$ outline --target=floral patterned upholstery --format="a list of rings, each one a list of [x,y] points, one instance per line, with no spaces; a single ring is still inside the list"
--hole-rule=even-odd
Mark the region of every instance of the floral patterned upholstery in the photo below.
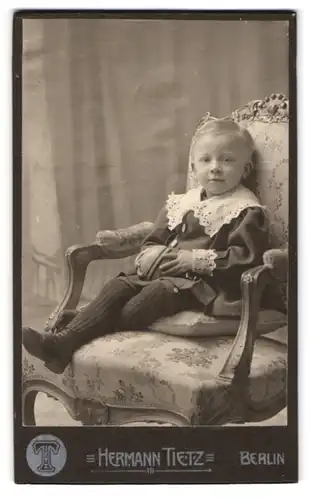
[[[154,332],[165,333],[171,335],[190,337],[202,336],[207,337],[223,335],[235,335],[238,329],[240,321],[239,317],[220,318],[212,317],[200,312],[188,310],[180,312],[170,317],[161,318],[152,324],[148,329]],[[271,310],[264,310],[259,312],[257,326],[257,331],[258,335],[267,333],[286,325],[286,317],[282,312]]]
[[[271,242],[273,247],[286,247],[288,240],[288,179],[289,171],[288,158],[289,154],[288,149],[288,126],[284,123],[276,123],[272,124],[257,122],[253,122],[250,124],[245,124],[249,130],[255,141],[259,156],[258,163],[256,167],[256,191],[262,203],[268,207],[271,214]]]
[[[151,332],[119,332],[94,341],[77,352],[72,363],[63,375],[55,376],[45,369],[42,362],[30,357],[24,350],[24,382],[39,375],[56,384],[73,397],[86,398],[114,405],[129,405],[135,408],[148,406],[181,414],[190,422],[194,424],[206,423],[213,415],[216,405],[215,379],[227,356],[234,337],[222,336],[217,338],[199,339],[183,339],[163,334],[155,334]],[[250,376],[250,399],[254,405],[263,406],[283,391],[286,381],[286,346],[263,337],[256,341]],[[205,414],[205,422],[200,421]]]

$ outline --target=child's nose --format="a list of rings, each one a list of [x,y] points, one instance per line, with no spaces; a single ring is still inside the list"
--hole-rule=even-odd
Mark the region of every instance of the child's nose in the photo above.
[[[211,172],[216,172],[221,170],[221,165],[219,161],[215,160],[211,162],[210,167]]]

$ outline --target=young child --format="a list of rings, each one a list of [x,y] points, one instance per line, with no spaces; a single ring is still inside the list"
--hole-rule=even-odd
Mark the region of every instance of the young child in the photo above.
[[[262,255],[268,247],[268,228],[264,209],[254,194],[241,183],[252,171],[255,149],[250,133],[231,120],[211,120],[200,125],[195,133],[190,150],[190,157],[192,172],[199,185],[184,194],[171,194],[157,218],[153,230],[146,239],[140,253],[136,259],[136,270],[130,275],[121,274],[107,282],[98,296],[59,332],[40,333],[30,328],[23,328],[23,345],[30,354],[44,361],[47,367],[56,373],[62,373],[71,360],[73,355],[79,348],[97,338],[116,331],[145,329],[161,317],[170,316],[183,310],[197,308],[210,315],[228,316],[241,314],[241,299],[240,278],[243,271],[262,263]]]

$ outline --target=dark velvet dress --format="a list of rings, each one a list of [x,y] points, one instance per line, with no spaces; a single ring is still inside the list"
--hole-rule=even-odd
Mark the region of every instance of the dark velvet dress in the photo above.
[[[181,290],[189,290],[196,299],[200,307],[206,314],[218,316],[239,316],[241,312],[241,295],[240,280],[243,272],[253,267],[263,263],[262,258],[263,254],[269,247],[269,237],[267,220],[263,208],[259,206],[251,206],[241,211],[238,216],[232,219],[230,223],[223,225],[213,237],[208,236],[192,210],[186,212],[183,216],[181,223],[171,230],[168,225],[167,209],[166,205],[160,212],[155,222],[154,229],[144,241],[143,248],[153,245],[169,245],[175,242],[174,249],[178,250],[182,249],[187,250],[199,249],[215,251],[214,268],[212,274],[198,275],[194,271],[178,277],[163,277],[157,278],[165,281],[175,294]],[[136,286],[146,286],[150,282],[139,277],[134,270],[123,276],[126,280]]]

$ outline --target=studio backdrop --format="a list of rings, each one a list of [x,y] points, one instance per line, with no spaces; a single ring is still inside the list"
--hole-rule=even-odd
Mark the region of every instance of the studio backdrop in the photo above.
[[[23,158],[22,163],[23,179],[22,194],[23,304],[30,304],[39,301],[53,304],[59,301],[63,292],[66,275],[64,253],[69,246],[80,243],[92,243],[98,230],[124,227],[146,220],[154,220],[168,193],[185,190],[189,144],[197,121],[207,111],[218,117],[225,116],[253,99],[262,99],[273,92],[288,93],[288,23],[258,21],[124,20],[66,19],[27,20],[23,21]],[[92,297],[102,282],[120,270],[120,263],[109,261],[100,273],[94,270],[84,295]]]

